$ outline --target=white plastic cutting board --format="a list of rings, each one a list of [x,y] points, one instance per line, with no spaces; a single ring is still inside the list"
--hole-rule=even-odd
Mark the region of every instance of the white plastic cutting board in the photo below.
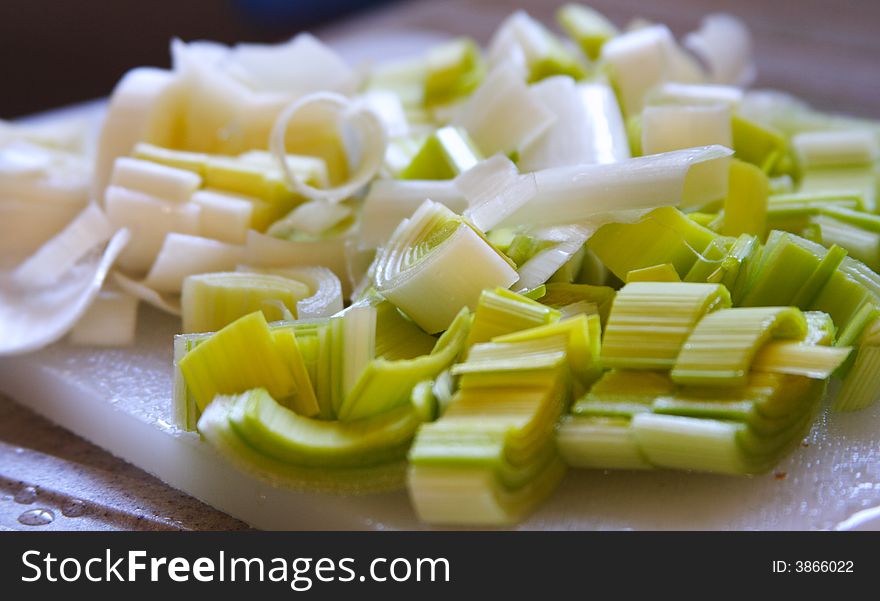
[[[64,342],[27,356],[0,358],[0,389],[25,405],[183,491],[260,529],[419,529],[405,492],[364,496],[337,496],[276,489],[228,466],[198,435],[175,429],[171,416],[172,338],[179,322],[149,307],[141,307],[136,347],[117,349],[76,348]],[[880,505],[880,403],[857,414],[823,413],[806,442],[773,473],[759,477],[741,478],[672,472],[613,472],[572,470],[554,496],[521,527],[533,529],[833,529],[858,512]],[[376,32],[336,41],[341,51],[354,61],[372,57],[405,56],[437,39],[437,34]]]

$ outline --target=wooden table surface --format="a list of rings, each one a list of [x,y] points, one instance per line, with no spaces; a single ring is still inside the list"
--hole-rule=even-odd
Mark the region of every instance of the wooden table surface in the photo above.
[[[19,522],[20,515],[37,506],[50,509],[57,519],[41,528],[62,529],[242,529],[246,525],[162,484],[158,480],[38,416],[0,394],[0,529],[35,528]],[[710,3],[693,0],[594,0],[591,4],[621,26],[636,15],[668,24],[678,36],[695,29],[705,11],[726,11],[741,17],[752,30],[759,74],[756,86],[778,88],[805,98],[818,108],[880,119],[880,34],[880,1],[760,0],[716,0]],[[517,6],[550,24],[558,3],[533,0],[527,2],[444,0],[395,3],[317,31],[323,37],[332,38],[369,30],[412,29],[467,34],[485,43],[501,19]]]

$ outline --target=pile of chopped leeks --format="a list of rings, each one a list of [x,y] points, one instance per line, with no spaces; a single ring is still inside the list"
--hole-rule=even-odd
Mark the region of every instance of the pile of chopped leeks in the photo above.
[[[0,233],[3,255],[17,260],[0,278],[0,355],[31,350],[62,338],[89,345],[131,344],[139,300],[182,317],[182,332],[174,341],[176,421],[241,469],[278,486],[357,493],[407,486],[419,519],[431,524],[506,525],[518,522],[550,495],[568,468],[681,469],[740,475],[766,473],[809,432],[831,378],[842,381],[834,409],[860,410],[880,397],[880,222],[877,194],[880,123],[819,113],[783,93],[747,90],[754,75],[749,34],[737,18],[713,14],[679,43],[664,25],[638,21],[622,31],[585,5],[566,5],[558,11],[559,35],[520,10],[501,23],[485,50],[467,38],[452,39],[418,56],[354,68],[308,33],[279,46],[172,42],[173,69],[140,68],[127,73],[113,92],[99,138],[90,148],[84,134],[7,125],[0,129]]]

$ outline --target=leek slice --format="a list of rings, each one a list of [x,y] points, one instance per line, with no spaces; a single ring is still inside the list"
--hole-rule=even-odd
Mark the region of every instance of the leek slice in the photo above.
[[[791,143],[800,164],[803,169],[860,165],[873,163],[880,157],[877,136],[868,131],[850,130],[834,131],[804,132],[792,137]]]
[[[728,236],[736,236],[743,234],[763,235],[766,227],[766,219],[768,196],[768,183],[767,178],[763,171],[752,165],[738,160],[733,160],[730,165],[729,186],[727,195],[724,202],[724,214],[721,234]]]
[[[246,233],[249,228],[259,229],[256,218],[257,209],[254,202],[236,195],[221,193],[209,190],[199,190],[192,195],[191,201],[199,207],[200,225],[199,229],[203,236],[223,242],[234,244],[243,244],[246,239]]]
[[[771,231],[759,261],[749,275],[748,281],[742,290],[742,298],[737,301],[743,306],[778,306],[791,304],[792,299],[797,295],[807,279],[816,271],[822,259],[828,252],[823,247],[788,233]]]
[[[340,203],[336,204],[320,201],[311,201],[299,205],[283,218],[275,222],[266,232],[270,235],[281,237],[288,237],[298,232],[303,232],[308,235],[319,236],[325,232],[332,229],[351,217],[353,210],[348,206]]]
[[[682,384],[721,386],[741,385],[745,383],[755,355],[770,338],[803,340],[807,333],[807,323],[802,312],[793,307],[728,308],[709,314],[700,320],[684,344],[672,370],[671,377],[676,382]]]
[[[161,293],[181,293],[185,279],[190,276],[202,273],[230,271],[243,259],[243,246],[232,245],[206,238],[173,233],[169,233],[166,237],[161,249],[143,282],[147,286]]]
[[[485,74],[485,68],[480,49],[472,39],[458,38],[434,47],[429,50],[426,57],[426,69],[423,98],[426,105],[444,104],[470,94],[480,82]]]
[[[580,63],[556,37],[540,23],[521,10],[517,10],[506,19],[498,28],[489,43],[488,58],[490,66],[494,68],[502,64],[512,66],[521,78],[534,82],[553,75],[567,75],[577,79],[584,75],[584,68]]]
[[[677,387],[665,373],[645,370],[631,370],[613,369],[604,373],[598,381],[591,386],[587,394],[575,402],[571,410],[573,416],[583,416],[629,417],[639,412],[649,411],[657,398],[674,394]]]
[[[129,228],[132,232],[132,239],[119,260],[119,266],[133,275],[144,274],[154,262],[161,249],[167,234],[172,233],[186,234],[196,236],[199,232],[199,207],[191,203],[174,203],[162,200],[143,193],[115,186],[109,186],[106,191],[104,202],[108,218],[114,226]]]
[[[376,465],[372,467],[328,469],[324,467],[307,467],[279,461],[258,451],[240,436],[229,420],[229,413],[233,406],[233,397],[221,397],[202,414],[198,424],[199,434],[226,460],[238,469],[274,486],[297,490],[352,494],[361,494],[399,489],[404,485],[406,477],[406,462],[402,459]]]
[[[699,256],[717,236],[714,232],[699,225],[674,208],[661,208],[651,212],[638,222],[630,224],[615,223],[604,225],[590,238],[587,245],[618,278],[624,279],[629,271],[658,264],[671,263],[679,274],[688,272]]]
[[[369,362],[344,400],[338,411],[338,418],[343,421],[354,421],[388,412],[406,403],[410,397],[415,386],[422,381],[435,378],[452,364],[463,351],[470,327],[470,316],[468,310],[462,309],[447,330],[439,339],[429,354],[409,359],[390,360],[380,357]]]
[[[582,165],[544,169],[535,173],[537,193],[530,201],[503,222],[502,226],[567,224],[583,222],[604,214],[625,210],[646,210],[664,206],[698,206],[724,197],[727,191],[728,163],[732,151],[720,146],[708,146],[664,153],[600,165]]]
[[[86,311],[71,330],[68,341],[73,345],[110,347],[117,346],[131,346],[135,340],[137,317],[138,299],[118,290],[105,289],[100,292]]]
[[[116,232],[102,249],[102,242],[97,242],[93,248],[51,282],[38,285],[18,283],[6,273],[0,273],[0,323],[3,332],[0,338],[0,355],[20,354],[36,350],[53,343],[60,339],[71,329],[87,310],[98,294],[111,267],[120,255],[130,238],[128,230],[123,229]],[[48,241],[34,257],[49,257],[57,254],[51,247],[57,244],[67,246],[70,241],[65,231]],[[91,236],[93,240],[105,239],[102,233]],[[30,265],[38,265],[41,261],[36,260]]]
[[[772,172],[787,150],[787,143],[785,138],[779,133],[747,119],[740,114],[735,114],[732,119],[732,125],[733,147],[736,152],[736,158],[751,163],[768,173]]]
[[[763,371],[803,376],[815,379],[827,379],[846,360],[852,349],[848,347],[829,347],[787,342],[772,342],[764,345],[757,353],[751,363],[751,368],[757,371]]]
[[[557,437],[557,444],[562,457],[569,466],[581,468],[622,469],[649,469],[653,467],[644,457],[637,441],[629,419],[606,417],[577,417],[567,416],[562,422]]]
[[[276,275],[234,272],[217,272],[188,276],[183,284],[182,303],[183,332],[212,332],[217,331],[238,319],[255,311],[262,311],[268,321],[276,321],[286,318],[282,308],[297,317],[297,303],[310,295],[309,287],[299,281]],[[280,303],[280,308],[274,303]]]
[[[479,162],[482,157],[465,131],[456,127],[447,126],[434,131],[424,142],[411,161],[398,175],[399,179],[410,180],[438,180],[451,179],[471,168]]]
[[[354,194],[366,185],[381,168],[387,143],[386,130],[380,118],[371,110],[363,105],[352,104],[346,97],[336,94],[319,92],[304,96],[287,106],[277,117],[270,136],[270,148],[278,161],[287,182],[302,196],[312,199],[324,199],[331,202],[337,202]],[[304,182],[290,167],[285,147],[285,135],[294,119],[300,113],[309,113],[313,107],[333,113],[332,127],[338,131],[342,130],[351,141],[346,150],[352,172],[346,183],[332,188],[318,189]],[[359,156],[361,160],[355,160],[354,156]]]
[[[188,391],[195,401],[199,410],[204,411],[217,394],[239,394],[256,387],[264,387],[277,399],[287,399],[296,393],[296,380],[282,353],[276,345],[263,314],[257,311],[235,321],[201,342],[180,359],[178,364]]]
[[[467,208],[468,203],[453,181],[443,180],[430,180],[426,181],[412,180],[405,181],[377,179],[372,182],[363,203],[360,219],[360,245],[364,248],[379,248],[389,239],[400,222],[412,215],[426,199],[443,204],[453,211],[460,214]]]
[[[279,328],[272,331],[273,341],[284,357],[286,363],[290,369],[296,386],[296,392],[288,401],[291,408],[300,415],[311,417],[317,416],[321,410],[316,397],[309,373],[293,328]]]
[[[648,106],[642,111],[642,140],[641,144],[642,154],[648,155],[700,146],[706,146],[715,144],[732,148],[731,110],[726,106],[722,105],[686,106],[670,105]]]
[[[468,209],[462,214],[484,233],[492,229],[527,202],[536,194],[537,190],[534,175],[520,175],[515,165],[503,155],[496,155],[477,164],[456,178],[455,186],[468,202]]]
[[[542,245],[550,243],[546,248],[542,248],[521,265],[518,270],[519,278],[515,285],[516,289],[533,289],[547,282],[577,255],[584,248],[584,244],[596,229],[587,225],[572,225],[560,227],[549,228],[535,232],[536,236],[543,238]]]
[[[726,106],[732,111],[736,111],[742,101],[744,95],[743,90],[735,86],[711,84],[687,84],[675,82],[665,82],[649,92],[647,99],[648,105],[660,104],[658,105],[671,104],[689,106],[704,106],[721,105]]]
[[[175,134],[174,123],[180,113],[181,105],[181,84],[176,74],[166,70],[146,67],[129,70],[117,84],[112,93],[99,136],[95,161],[95,169],[92,192],[96,198],[102,199],[115,161],[119,157],[129,155],[137,143],[146,141],[164,146],[169,146]]]
[[[602,324],[606,323],[616,293],[614,289],[606,286],[596,286],[585,284],[550,283],[546,285],[545,295],[539,299],[541,303],[558,309],[578,303],[584,302],[595,305]]]
[[[519,150],[541,135],[553,123],[554,115],[531,95],[521,77],[509,65],[503,65],[492,70],[473,94],[466,100],[454,122],[468,132],[480,150],[487,156]]]
[[[295,313],[299,320],[329,317],[343,310],[342,288],[339,278],[331,271],[325,267],[257,268],[239,265],[237,271],[275,275],[300,282],[307,286],[309,291],[308,295],[296,301]]]
[[[625,283],[640,282],[678,282],[682,281],[671,262],[652,266],[629,271],[626,275]]]
[[[868,407],[880,399],[880,380],[877,376],[880,371],[880,346],[872,345],[863,345],[857,351],[854,362],[833,404],[833,408],[838,411],[854,411]]]
[[[608,163],[630,158],[629,146],[622,117],[611,87],[603,82],[577,83],[566,76],[554,76],[531,86],[530,93],[555,115],[555,122],[538,137],[522,149],[517,163],[523,171],[534,171],[551,167],[592,163]]]
[[[716,284],[647,282],[637,282],[625,285],[616,295],[602,341],[601,362],[608,367],[655,369],[666,369],[674,366],[682,348],[704,315],[730,306],[730,295],[723,286]]]
[[[382,295],[400,308],[429,334],[445,330],[463,306],[475,308],[483,289],[495,286],[509,287],[518,277],[505,257],[489,244],[482,235],[459,217],[438,203],[426,201],[411,218],[401,223],[388,243],[378,254],[373,282]]]
[[[476,308],[467,345],[469,347],[476,343],[486,342],[497,336],[558,321],[562,315],[557,310],[502,288],[483,291]]]
[[[560,25],[567,34],[571,38],[577,43],[586,56],[595,61],[599,57],[603,44],[620,33],[616,27],[600,13],[589,7],[576,4],[566,4],[557,11],[556,18]]]
[[[243,262],[250,266],[258,268],[276,268],[305,267],[320,265],[330,269],[340,280],[344,295],[351,289],[351,279],[349,275],[349,260],[348,247],[354,242],[346,236],[339,236],[307,241],[289,241],[262,234],[252,230],[247,233]]]
[[[716,83],[743,86],[749,85],[755,77],[755,70],[751,54],[751,39],[747,28],[740,20],[730,14],[712,14],[703,19],[700,29],[687,35],[684,39],[684,45],[702,59],[707,66],[712,80]]]
[[[870,165],[856,166],[809,169],[804,173],[799,186],[799,192],[806,193],[834,194],[840,196],[856,196],[861,198],[863,210],[870,212],[875,212],[877,208],[877,177],[874,167]]]
[[[402,314],[392,303],[383,300],[376,304],[377,315],[376,320],[376,345],[375,354],[377,358],[393,361],[403,359],[413,359],[420,356],[429,354],[437,343],[437,339],[427,334],[413,322]]]
[[[202,184],[202,180],[199,175],[188,170],[180,169],[143,160],[126,157],[121,157],[115,160],[110,180],[110,185],[123,187],[141,192],[165,200],[176,202],[186,202]]]

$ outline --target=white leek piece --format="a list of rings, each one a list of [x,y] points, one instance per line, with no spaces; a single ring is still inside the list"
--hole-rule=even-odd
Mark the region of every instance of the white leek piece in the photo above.
[[[500,25],[490,41],[487,53],[490,68],[495,68],[503,64],[513,69],[523,80],[536,81],[548,75],[560,72],[577,76],[583,75],[584,69],[574,54],[569,51],[545,26],[522,10],[517,10]]]
[[[687,84],[675,82],[667,82],[660,85],[649,93],[647,97],[648,104],[704,105],[714,105],[721,104],[727,106],[731,111],[735,111],[743,100],[744,94],[743,90],[736,86],[713,84]]]
[[[227,71],[255,91],[297,95],[321,91],[351,92],[357,75],[335,51],[309,33],[300,33],[286,43],[269,45],[245,43],[236,45],[228,54],[224,65]]]
[[[328,268],[337,275],[342,283],[344,294],[351,289],[349,271],[347,246],[355,242],[344,236],[310,241],[300,241],[294,242],[262,234],[252,230],[248,232],[243,263],[255,267],[263,267],[280,268],[321,265]]]
[[[502,223],[502,226],[525,225],[546,225],[584,222],[596,216],[611,212],[637,209],[641,210],[664,206],[698,206],[724,197],[727,191],[728,165],[732,151],[722,146],[706,146],[641,157],[603,165],[583,165],[545,169],[535,173],[538,191],[534,198]]]
[[[743,86],[749,85],[755,77],[755,69],[752,59],[751,39],[747,28],[739,19],[727,14],[713,14],[704,18],[698,31],[688,34],[684,39],[684,45],[701,58],[708,67],[713,83]]]
[[[141,282],[128,277],[115,270],[111,275],[112,282],[124,292],[133,297],[172,315],[179,316],[182,314],[182,310],[179,296],[175,295],[164,295],[160,293]]]
[[[426,201],[411,218],[401,223],[388,243],[379,253],[375,267],[374,284],[382,295],[401,309],[428,333],[444,331],[463,307],[475,308],[483,289],[498,286],[506,288],[516,281],[518,275],[507,259],[466,222],[439,203]]]
[[[232,245],[202,237],[174,233],[170,233],[166,237],[158,255],[143,283],[159,292],[168,293],[181,293],[184,279],[188,276],[204,273],[231,271],[243,260],[244,248],[239,245]]]
[[[506,157],[499,154],[479,163],[456,178],[455,185],[470,205],[463,215],[483,232],[490,230],[534,197],[537,191],[534,175],[520,175],[516,166]]]
[[[463,127],[486,156],[499,152],[506,153],[524,148],[544,132],[553,123],[555,116],[531,95],[525,83],[509,65],[502,65],[489,73],[481,85],[462,106],[453,124]]]
[[[113,236],[116,230],[101,210],[95,204],[91,204],[62,231],[16,268],[12,275],[13,282],[20,286],[49,286],[66,273],[86,254],[97,246],[104,243]]]
[[[531,86],[530,93],[555,115],[555,122],[530,144],[521,151],[518,164],[523,171],[534,171],[550,167],[592,163],[607,163],[629,158],[629,148],[622,116],[612,89],[609,85],[597,82],[576,84],[569,76],[553,76]]]
[[[648,155],[700,146],[706,146],[715,144],[732,148],[731,112],[726,105],[702,106],[686,106],[666,105],[664,106],[647,106],[642,113],[642,153]]]
[[[871,164],[880,156],[877,137],[872,132],[859,130],[805,132],[792,137],[791,142],[802,168],[808,169],[813,168],[848,166]]]
[[[109,185],[119,186],[146,193],[164,200],[176,202],[186,202],[201,185],[203,181],[199,175],[188,170],[180,169],[148,161],[126,157],[121,157],[115,160]]]
[[[123,229],[116,232],[102,252],[96,249],[63,274],[51,287],[21,286],[5,282],[0,285],[0,355],[25,353],[42,348],[62,338],[74,325],[85,312],[99,292],[109,270],[128,241],[130,233]],[[54,239],[45,244],[53,245]],[[4,273],[0,278],[7,279]]]
[[[357,101],[364,104],[378,116],[382,122],[389,138],[393,139],[409,135],[410,127],[401,99],[396,93],[386,90],[371,90],[356,99]]]
[[[371,184],[362,208],[360,220],[360,245],[364,248],[376,248],[383,245],[392,234],[401,221],[411,216],[425,200],[429,199],[444,205],[456,213],[462,213],[469,205],[452,180],[393,180],[377,179]]]
[[[341,311],[343,307],[342,287],[339,278],[331,271],[325,267],[254,268],[254,267],[239,265],[237,271],[264,273],[282,276],[306,284],[310,290],[310,295],[296,302],[296,315],[299,320],[315,318],[329,317]]]
[[[302,232],[316,236],[332,228],[353,214],[351,207],[340,203],[332,203],[321,200],[316,200],[301,204],[293,210],[286,216],[272,225],[267,232],[271,235],[282,237],[297,232]]]
[[[129,346],[134,344],[136,331],[138,299],[118,290],[104,289],[98,295],[70,332],[69,340],[71,344],[77,345],[100,346]]]
[[[623,111],[626,116],[638,114],[641,110],[647,94],[656,86],[667,81],[682,81],[680,69],[682,54],[668,28],[662,25],[652,25],[647,27],[631,31],[610,40],[603,45],[601,56],[610,68],[612,77],[619,94]]]
[[[149,269],[159,252],[167,234],[174,232],[195,235],[199,232],[199,206],[189,203],[178,204],[164,201],[143,193],[116,186],[109,186],[105,195],[105,210],[110,221],[117,227],[128,227],[132,232],[132,240],[118,261],[120,267],[134,274],[144,273]]]
[[[130,154],[136,143],[144,141],[168,147],[175,129],[174,124],[180,107],[181,89],[175,73],[160,69],[143,67],[129,71],[119,82],[112,93],[98,143],[93,189],[94,197],[100,199],[108,183],[115,159]]]
[[[195,192],[190,200],[199,207],[199,231],[203,236],[223,242],[234,244],[243,244],[246,240],[247,230],[254,226],[255,203],[260,201],[231,194],[206,189]]]
[[[272,129],[270,140],[270,148],[278,160],[287,181],[296,191],[307,198],[337,202],[353,195],[366,185],[376,175],[383,163],[387,142],[387,134],[383,123],[377,115],[365,105],[352,104],[346,97],[336,94],[319,92],[305,96],[288,105],[278,116]],[[346,141],[346,151],[351,172],[345,183],[335,187],[320,189],[307,184],[291,169],[287,161],[287,152],[285,146],[285,136],[295,118],[304,115],[312,115],[316,109],[324,113],[328,127]]]
[[[537,253],[527,261],[518,269],[519,279],[513,287],[517,290],[530,290],[544,283],[578,252],[596,228],[586,225],[568,225],[549,229],[544,232],[536,232],[535,236],[543,240],[552,241],[553,245]]]

